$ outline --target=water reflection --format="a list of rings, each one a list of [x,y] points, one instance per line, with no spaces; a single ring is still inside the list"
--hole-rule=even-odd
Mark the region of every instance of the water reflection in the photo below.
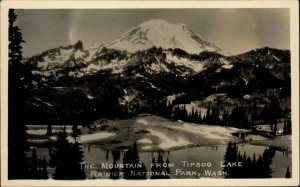
[[[147,170],[143,162],[140,162],[139,157],[138,149],[137,148],[137,144],[135,143],[131,148],[124,153],[123,162],[124,166],[123,171],[124,175],[124,179],[147,179]]]
[[[117,166],[117,164],[120,158],[120,151],[118,150],[112,150],[111,153],[113,160],[113,167],[110,171],[110,179],[119,179],[120,177],[120,170]]]
[[[173,150],[169,152],[140,152],[137,148],[136,144],[125,150],[105,150],[91,145],[83,147],[85,163],[96,164],[97,169],[84,169],[88,179],[110,178],[111,179],[157,179],[180,178],[230,178],[257,178],[261,177],[266,178],[270,177],[275,178],[291,177],[291,153],[284,151],[279,151],[269,147],[246,144],[237,144],[231,143],[233,145],[206,146],[185,148],[186,149]],[[208,169],[214,171],[226,171],[228,175],[215,176],[207,175],[195,176],[181,175],[176,173],[176,169],[180,169],[184,172],[189,170],[201,173]],[[187,161],[191,163],[195,163],[200,162],[204,163],[211,162],[211,167],[195,167],[191,168],[183,167],[182,161]],[[241,162],[244,167],[230,170],[225,169],[220,164],[221,160],[225,165],[231,162]],[[36,148],[38,158],[45,158],[48,164],[49,158],[49,153],[48,148]],[[126,164],[136,164],[136,167],[126,168],[119,166]],[[48,167],[49,178],[52,177],[54,170]],[[92,175],[95,170],[97,175]],[[102,164],[110,166],[104,167]]]
[[[265,140],[269,138],[267,134],[263,134],[258,132],[235,132],[237,133],[232,133],[232,135],[239,138],[243,140],[250,141],[255,140],[253,141],[258,140]]]
[[[226,172],[225,178],[271,178],[272,176],[272,171],[271,167],[270,167],[273,161],[272,160],[275,154],[275,149],[273,148],[266,148],[263,153],[263,154],[258,156],[257,160],[256,157],[255,152],[252,157],[249,155],[247,156],[245,151],[242,155],[239,151],[238,153],[238,148],[236,144],[234,143],[229,142],[227,146],[226,152],[224,158],[224,165],[223,163],[224,168],[223,171]]]
[[[169,179],[171,178],[170,171],[170,162],[168,157],[167,157],[165,162],[164,163],[163,155],[160,153],[159,153],[156,160],[154,156],[152,157],[151,168],[151,179]]]

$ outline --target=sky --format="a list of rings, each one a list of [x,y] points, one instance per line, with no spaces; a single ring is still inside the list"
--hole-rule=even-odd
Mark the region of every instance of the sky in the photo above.
[[[16,10],[18,18],[15,24],[20,27],[23,37],[26,42],[23,45],[23,56],[28,57],[49,49],[76,43],[79,40],[83,41],[84,47],[89,47],[93,45],[104,44],[109,43],[117,38],[130,29],[152,19],[162,19],[171,23],[182,23],[199,35],[204,40],[214,43],[219,47],[233,54],[243,53],[253,49],[267,46],[282,49],[290,49],[290,26],[289,9],[270,8],[266,9],[261,8],[249,9],[230,9],[225,9],[85,9],[51,9],[22,9]]]

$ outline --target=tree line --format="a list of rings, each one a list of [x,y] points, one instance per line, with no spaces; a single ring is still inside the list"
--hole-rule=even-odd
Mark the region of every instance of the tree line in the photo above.
[[[227,165],[229,163],[236,163],[241,162],[243,166],[239,167],[224,167],[223,171],[227,173],[228,174],[224,177],[227,178],[271,178],[273,172],[271,168],[272,160],[275,154],[275,149],[271,147],[270,148],[266,148],[262,154],[257,157],[258,156],[254,153],[252,157],[250,156],[246,156],[246,155],[245,151],[243,154],[239,152],[236,144],[231,142],[230,141],[227,145],[226,151],[224,157],[224,165]],[[291,176],[289,168],[289,166],[287,166],[286,174],[282,177],[290,178]]]
[[[160,114],[162,114],[166,117],[193,123],[200,124],[230,126],[249,129],[253,127],[258,123],[266,123],[270,125],[270,130],[273,135],[276,135],[278,129],[277,124],[282,120],[284,121],[283,134],[291,134],[292,127],[291,118],[291,111],[288,107],[283,110],[280,106],[277,98],[273,97],[269,100],[269,103],[264,106],[261,112],[259,112],[256,102],[254,101],[251,107],[247,107],[240,105],[236,104],[230,112],[227,108],[222,110],[218,102],[215,104],[209,104],[206,109],[206,113],[201,113],[201,109],[196,109],[193,106],[190,112],[189,112],[185,104],[173,104],[170,102],[165,106],[160,106],[164,108]]]

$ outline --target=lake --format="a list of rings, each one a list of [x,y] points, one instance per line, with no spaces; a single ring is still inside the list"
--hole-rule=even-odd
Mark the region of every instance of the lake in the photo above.
[[[159,159],[164,161],[165,165],[160,167],[163,169],[169,168],[169,178],[225,178],[224,172],[222,171],[224,166],[224,157],[226,153],[227,145],[221,145],[217,146],[186,147],[182,149],[167,151],[169,152],[138,152],[139,162],[145,165],[147,173],[147,178],[151,178],[154,164],[152,162],[153,157],[157,163]],[[121,174],[117,178],[122,178],[122,174],[124,170],[122,167],[124,155],[126,154],[126,150],[104,150],[94,145],[87,145],[83,146],[85,165],[81,166],[85,168],[85,170],[88,179],[109,178],[109,172],[116,171]],[[271,163],[270,166],[272,178],[284,178],[288,166],[291,172],[291,155],[286,152],[272,149],[272,156],[270,156]],[[242,155],[250,158],[250,161],[255,156],[258,161],[259,155],[263,155],[266,150],[270,150],[270,148],[263,146],[253,145],[246,143],[241,143],[237,145],[238,152]],[[45,157],[48,161],[49,157],[48,148],[39,147],[37,150],[38,157],[41,158]],[[50,177],[54,170],[55,169],[49,168],[48,170]],[[165,163],[168,158],[168,164]],[[248,163],[240,163],[244,165]],[[223,166],[221,162],[221,161],[223,161]],[[113,168],[113,163],[115,164]]]

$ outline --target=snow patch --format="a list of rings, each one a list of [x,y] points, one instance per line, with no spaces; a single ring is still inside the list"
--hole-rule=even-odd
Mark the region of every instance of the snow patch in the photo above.
[[[143,139],[138,140],[138,144],[139,143],[152,144],[152,141],[151,140],[147,138],[143,138]]]
[[[150,150],[152,147],[149,145],[145,146],[144,147],[143,145],[142,150]]]
[[[273,56],[279,63],[280,59],[274,55]]]
[[[48,106],[52,107],[53,105],[51,103],[47,102],[42,102]]]
[[[79,142],[82,143],[97,141],[99,140],[113,136],[117,135],[115,134],[117,133],[103,132],[96,132],[98,133],[89,134],[81,135],[79,139]]]
[[[45,135],[47,131],[46,129],[35,129],[37,130],[33,129],[29,129],[31,130],[27,130],[27,133],[33,135]]]
[[[87,98],[90,99],[94,99],[94,96],[87,94]]]
[[[157,73],[162,72],[169,72],[170,70],[163,64],[152,63],[150,66],[150,69],[155,72]]]
[[[160,148],[164,150],[165,150],[176,147],[186,146],[192,143],[186,140],[181,137],[177,137],[177,139],[175,140],[170,138],[166,136],[166,134],[150,129],[147,129],[151,134],[160,138],[161,142],[158,146]]]
[[[39,143],[43,143],[49,141],[46,139],[28,139],[29,142]]]
[[[221,67],[225,69],[232,69],[233,68],[233,64],[231,64],[231,62],[223,58],[220,58],[220,61],[222,65]]]
[[[203,70],[204,68],[203,64],[199,61],[196,61],[190,60],[186,58],[181,57],[181,58],[178,57],[174,55],[174,57],[169,51],[166,56],[166,62],[170,63],[174,63],[178,66],[185,66],[195,71],[195,72],[199,72]]]
[[[215,139],[222,140],[230,139],[233,137],[232,134],[232,133],[237,132],[243,130],[243,131],[247,131],[247,130],[230,127],[224,128],[226,127],[215,126],[201,125],[197,126],[185,123],[184,122],[183,126],[171,126],[171,128],[182,130],[196,134],[198,134],[202,135],[207,138],[211,139]]]
[[[206,114],[207,110],[208,109],[200,107],[193,101],[192,100],[190,104],[179,104],[179,107],[185,107],[186,110],[188,114],[192,114],[193,110],[194,110],[195,113],[197,111],[199,115],[200,113],[202,118],[205,114]]]
[[[80,58],[84,58],[85,54],[83,51],[79,50],[77,50],[74,55],[74,56],[76,60]]]
[[[140,119],[136,121],[138,122],[136,123],[139,123],[145,125],[149,125],[149,123],[147,121]]]
[[[175,96],[177,95],[174,94],[172,95],[167,96],[167,101],[169,104],[169,101],[172,105],[172,103],[175,99]]]

